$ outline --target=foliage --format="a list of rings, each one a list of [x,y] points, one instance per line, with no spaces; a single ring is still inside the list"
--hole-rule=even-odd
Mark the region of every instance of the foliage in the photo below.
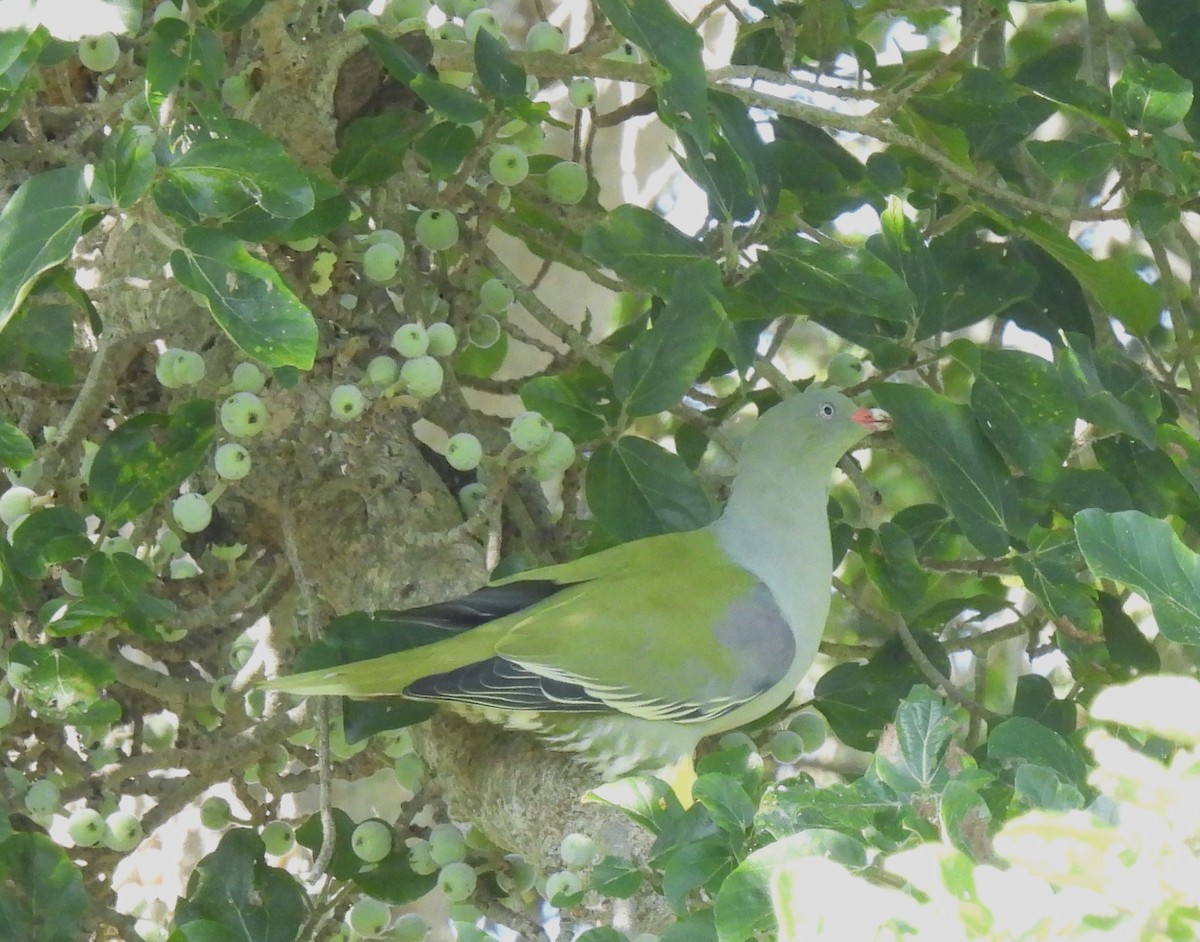
[[[592,942],[625,937],[605,923],[612,899],[658,900],[662,939],[1196,937],[1196,646],[1200,641],[1200,359],[1197,355],[1197,10],[1171,1],[918,4],[889,0],[710,4],[683,17],[667,0],[594,0],[551,10],[566,52],[528,10],[500,23],[480,0],[314,3],[212,0],[175,5],[90,0],[65,24],[44,4],[13,2],[0,11],[0,395],[0,610],[3,614],[0,936],[42,941],[84,937],[288,940],[360,935],[380,915],[358,897],[409,906],[439,885],[462,936],[545,919],[544,898]],[[282,668],[295,639],[329,628],[307,661],[403,646],[392,610],[481,584],[484,545],[501,553],[499,573],[709,521],[718,508],[738,417],[815,376],[889,410],[896,427],[835,489],[830,515],[841,571],[813,705],[837,738],[814,754],[812,710],[792,729],[754,729],[703,757],[689,808],[655,778],[608,784],[592,793],[654,836],[647,856],[516,847],[418,815],[440,780],[400,726],[426,715],[425,707],[348,705],[324,748],[325,712],[265,697],[254,681]],[[393,843],[357,849],[346,809],[293,810],[326,751],[346,779],[390,768],[412,802],[389,816]],[[183,813],[214,788],[199,817],[214,829],[175,900],[114,873],[132,838],[120,810],[137,812],[152,847],[187,825]],[[68,819],[91,807],[112,824],[93,846],[75,846]],[[465,432],[470,454],[446,460],[446,439]],[[261,826],[287,816],[290,831],[263,843]],[[312,854],[328,880],[305,884]],[[236,468],[213,458],[237,442]]]

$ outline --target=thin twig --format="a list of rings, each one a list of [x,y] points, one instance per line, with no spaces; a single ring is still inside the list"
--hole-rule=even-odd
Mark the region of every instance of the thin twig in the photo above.
[[[1193,397],[1200,397],[1200,365],[1197,361],[1196,348],[1187,323],[1187,319],[1180,300],[1178,288],[1165,245],[1159,239],[1147,240],[1158,268],[1165,301],[1185,370],[1192,388]]]
[[[332,858],[336,833],[332,810],[332,772],[330,754],[330,698],[320,697],[316,703],[319,811],[322,833],[321,849],[313,863],[311,878],[314,882],[324,875]],[[292,517],[286,507],[281,514],[281,524],[285,553],[292,570],[300,602],[296,613],[303,619],[308,637],[315,641],[319,635],[316,618],[317,602],[311,584],[305,576]]]
[[[905,649],[924,676],[932,683],[939,688],[952,700],[969,711],[973,716],[977,715],[991,724],[999,722],[1003,717],[985,707],[964,693],[932,663],[920,647],[904,619],[897,614],[891,620]]]
[[[880,119],[889,118],[914,96],[947,73],[970,54],[997,17],[995,10],[989,9],[977,14],[965,28],[958,43],[929,69],[919,74],[910,84],[884,95],[870,115]]]

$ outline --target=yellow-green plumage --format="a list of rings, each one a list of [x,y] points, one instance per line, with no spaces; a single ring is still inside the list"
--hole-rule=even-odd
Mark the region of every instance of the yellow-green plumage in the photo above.
[[[277,679],[269,687],[301,694],[410,698],[473,706],[510,725],[537,729],[559,748],[579,751],[609,777],[636,769],[665,767],[693,749],[702,736],[735,728],[768,713],[789,697],[814,657],[828,609],[832,565],[826,507],[830,474],[844,451],[887,420],[881,413],[856,409],[850,400],[835,392],[812,388],[763,415],[747,440],[728,506],[720,519],[706,528],[630,542],[571,562],[519,574],[457,601],[410,610],[414,621],[433,619],[452,632],[445,640],[377,658]]]

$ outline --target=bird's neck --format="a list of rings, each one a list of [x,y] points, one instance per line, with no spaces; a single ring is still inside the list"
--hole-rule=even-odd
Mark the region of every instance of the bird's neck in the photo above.
[[[713,525],[723,549],[734,562],[756,575],[770,590],[796,635],[816,635],[805,639],[806,648],[810,640],[814,649],[828,611],[832,559],[827,512],[830,470],[819,473],[797,469],[786,476],[739,474],[722,517]]]

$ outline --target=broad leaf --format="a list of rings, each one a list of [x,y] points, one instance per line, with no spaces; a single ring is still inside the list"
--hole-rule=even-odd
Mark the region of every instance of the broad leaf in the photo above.
[[[1076,535],[1088,566],[1097,577],[1116,581],[1134,588],[1150,602],[1160,632],[1170,640],[1189,645],[1200,645],[1200,556],[1184,545],[1167,521],[1157,519],[1135,510],[1109,514],[1099,509],[1087,509],[1075,515]]]
[[[840,832],[814,829],[787,837],[749,855],[725,881],[718,892],[714,907],[719,938],[724,942],[741,942],[764,935],[771,938],[776,927],[771,891],[774,875],[795,862],[809,857],[824,857],[855,869],[866,867],[866,850],[860,842]]]
[[[657,214],[631,204],[623,204],[587,229],[583,239],[583,252],[594,261],[613,270],[634,285],[666,294],[680,265],[694,264],[706,254],[703,244],[681,232]]]
[[[349,124],[341,141],[341,147],[331,163],[330,168],[334,174],[348,183],[366,186],[380,185],[392,177],[403,166],[410,148],[419,135],[432,125],[430,116],[409,112],[390,111],[380,115],[359,117]]]
[[[1071,448],[1075,417],[1075,411],[1053,363],[1022,351],[980,348],[964,340],[954,342],[948,351],[962,360],[975,374],[970,403],[972,412],[987,436],[1009,462],[1039,480],[1052,481],[1062,468]]]
[[[306,913],[306,895],[297,880],[284,869],[267,865],[264,859],[263,843],[256,831],[246,828],[236,828],[224,834],[217,848],[198,863],[189,880],[187,894],[177,905],[175,921],[178,926],[197,920],[206,920],[222,924],[230,931],[230,937],[241,942],[294,942]]]
[[[70,356],[75,344],[73,309],[67,305],[42,302],[40,297],[26,299],[6,326],[0,348],[0,371],[20,370],[44,382],[65,385],[75,382],[75,370]]]
[[[925,685],[916,685],[897,710],[894,743],[885,738],[876,754],[873,769],[882,781],[895,792],[902,794],[931,789],[938,780],[944,751],[958,725],[946,705]]]
[[[86,224],[97,212],[91,201],[83,170],[79,168],[59,168],[41,173],[25,181],[0,212],[0,335],[13,314],[27,296],[40,275],[69,257]]]
[[[1069,237],[1041,218],[1027,217],[1019,225],[1020,231],[1070,271],[1107,314],[1119,320],[1131,333],[1141,336],[1158,324],[1163,304],[1160,291],[1140,278],[1118,258],[1097,259],[1083,250]]]
[[[200,216],[229,217],[256,206],[270,216],[285,220],[297,219],[313,209],[315,197],[307,174],[276,139],[246,122],[232,120],[223,125],[226,137],[199,141],[164,170],[167,183],[163,185],[173,198],[182,199]]]
[[[477,75],[484,89],[503,104],[526,96],[527,78],[525,71],[513,61],[508,45],[504,40],[496,37],[483,28],[476,35],[474,43],[474,57]]]
[[[1100,626],[1100,615],[1093,590],[1079,581],[1077,575],[1082,562],[1077,545],[1069,530],[1046,531],[1036,527],[1031,533],[1028,552],[1013,560],[1014,567],[1028,589],[1036,595],[1053,618],[1066,618],[1081,631],[1097,631]]]
[[[1132,126],[1149,131],[1161,131],[1182,121],[1191,108],[1193,100],[1193,83],[1176,72],[1168,65],[1160,62],[1152,63],[1134,56],[1123,70],[1112,90],[1113,100],[1122,119]]]
[[[913,321],[917,300],[900,275],[873,253],[842,244],[818,243],[797,236],[773,245],[760,259],[759,271],[749,279],[757,293],[774,295],[791,302],[799,302],[802,309],[812,305],[823,311],[849,313],[903,323]]]
[[[15,833],[0,842],[0,937],[25,942],[73,942],[86,936],[83,921],[89,909],[89,901],[80,870],[62,849],[43,832]]]
[[[1011,537],[1022,539],[1028,527],[1014,483],[1001,457],[984,435],[966,407],[958,405],[933,392],[914,386],[884,384],[876,388],[876,398],[881,406],[891,412],[896,422],[895,433],[907,450],[929,471],[967,538],[983,553],[1002,557],[1007,551]]]
[[[627,541],[667,532],[693,529],[706,524],[715,517],[715,508],[693,473],[678,456],[645,439],[627,436],[611,444],[603,445],[595,451],[588,465],[586,491],[588,503],[600,527],[619,540]]]
[[[157,166],[154,150],[156,141],[152,133],[136,126],[126,126],[120,133],[112,135],[106,141],[91,184],[91,192],[97,202],[113,204],[128,209],[143,196],[151,185]]]
[[[317,328],[311,312],[292,292],[274,267],[250,253],[241,241],[214,230],[194,226],[183,234],[183,248],[171,254],[172,271],[179,282],[204,298],[215,321],[248,356],[272,367],[292,366],[304,370],[311,369],[316,354]]]
[[[213,404],[205,399],[182,404],[172,415],[141,413],[128,420],[112,432],[101,445],[93,460],[88,482],[88,503],[109,527],[118,527],[152,507],[177,488],[206,458],[215,432]]]
[[[1031,763],[1052,769],[1066,781],[1078,786],[1086,781],[1087,767],[1080,753],[1056,732],[1036,721],[1024,716],[1014,716],[1002,722],[992,730],[987,740],[987,757],[990,762],[1014,768],[1026,763]]]
[[[520,391],[522,402],[527,409],[538,411],[548,419],[558,431],[562,431],[579,444],[600,438],[617,420],[620,409],[616,402],[611,380],[597,368],[585,363],[570,370],[553,375],[538,376],[524,383]]]
[[[707,82],[702,56],[703,42],[699,32],[679,15],[666,0],[597,0],[597,6],[617,31],[643,49],[663,75],[658,86],[658,110],[664,122],[704,150],[708,150],[709,128],[706,92]]]
[[[723,321],[720,275],[715,263],[704,259],[678,269],[664,307],[654,319],[652,327],[635,341],[631,349],[616,361],[613,373],[613,385],[625,414],[635,416],[649,415],[668,409],[677,404],[699,375],[712,353]]]
[[[4,465],[19,471],[25,467],[33,460],[35,454],[33,442],[16,426],[0,417],[0,465]]]

